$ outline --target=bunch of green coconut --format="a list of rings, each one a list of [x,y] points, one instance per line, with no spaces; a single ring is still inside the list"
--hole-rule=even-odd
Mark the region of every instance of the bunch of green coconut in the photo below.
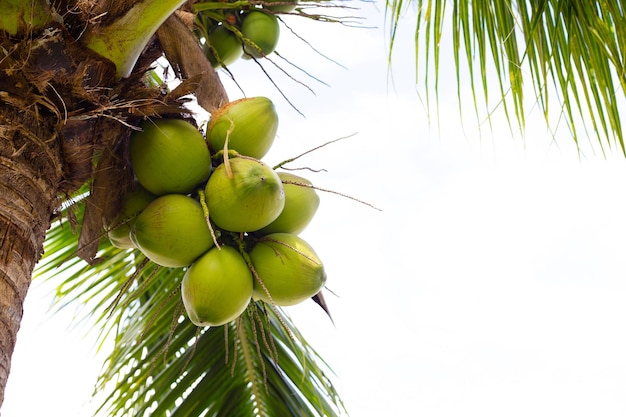
[[[217,18],[199,12],[200,26],[206,30],[204,37],[206,41],[203,45],[204,52],[208,59],[215,68],[231,65],[241,58],[246,59],[260,59],[272,53],[277,47],[280,36],[280,27],[277,13],[288,13],[294,10],[297,5],[296,0],[268,0],[257,5],[248,7],[241,10],[229,9]]]
[[[190,123],[177,119],[148,120],[130,138],[130,160],[137,184],[124,198],[122,208],[108,233],[111,244],[121,248],[136,248],[152,261],[164,267],[186,268],[181,287],[182,299],[190,320],[198,326],[218,326],[236,319],[246,308],[251,300],[261,300],[276,306],[294,305],[314,296],[320,291],[327,279],[323,265],[313,248],[298,235],[309,224],[319,205],[319,197],[309,180],[288,172],[277,171],[261,160],[273,143],[278,125],[278,117],[272,101],[265,97],[252,97],[230,102],[212,114],[206,130],[206,137]]]

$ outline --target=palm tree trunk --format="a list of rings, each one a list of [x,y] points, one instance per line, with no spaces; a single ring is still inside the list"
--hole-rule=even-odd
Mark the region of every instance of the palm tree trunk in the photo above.
[[[55,149],[54,130],[52,125],[39,114],[36,103],[23,102],[19,97],[2,90],[2,83],[0,79],[0,406],[4,399],[4,390],[10,370],[12,355],[23,312],[23,305],[31,280],[33,269],[41,254],[45,233],[50,225],[50,219],[55,207],[56,191],[61,178],[60,159],[59,149]]]
[[[32,272],[43,251],[43,242],[62,193],[71,192],[87,178],[81,174],[77,182],[75,171],[81,172],[80,165],[91,166],[91,158],[83,152],[84,146],[74,137],[67,138],[68,114],[85,102],[80,80],[85,79],[97,82],[101,79],[95,71],[77,71],[74,62],[85,62],[84,54],[74,57],[82,51],[66,36],[67,32],[58,27],[53,26],[38,37],[32,37],[21,40],[0,35],[0,338],[0,406],[4,399],[4,391],[10,371],[11,359],[23,313],[23,305],[31,280]]]

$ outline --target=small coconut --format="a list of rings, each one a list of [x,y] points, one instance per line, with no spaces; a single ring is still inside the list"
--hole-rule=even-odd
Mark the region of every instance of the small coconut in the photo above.
[[[187,194],[193,191],[196,186],[207,180],[211,170],[211,159],[208,147],[202,134],[191,124],[179,119],[157,119],[144,122],[141,126],[142,130],[132,134],[130,140],[130,158],[133,170],[138,181],[149,191],[157,195],[163,195],[172,193]]]
[[[234,150],[244,155],[260,159],[268,152],[274,141],[278,127],[278,116],[272,101],[266,97],[259,96],[236,100],[226,104],[212,114],[207,129],[207,140],[211,149],[215,152],[223,149],[226,140],[228,137],[228,149]]]
[[[130,238],[130,232],[137,216],[147,205],[158,197],[151,193],[138,183],[122,198],[122,207],[117,215],[110,225],[111,229],[108,232],[108,236],[113,246],[126,249],[135,247]]]
[[[317,294],[322,288],[326,280],[326,275],[323,264],[311,246],[297,235],[285,233],[274,233],[261,238],[249,253],[255,270],[263,285],[255,278],[254,284],[253,297],[278,306],[288,306],[297,304]],[[268,296],[267,291],[272,296]]]
[[[260,235],[280,232],[297,234],[304,230],[314,216],[320,204],[320,199],[315,189],[311,187],[312,183],[307,179],[288,172],[279,172],[277,173],[283,184],[285,199],[285,204],[283,209],[279,216],[271,223],[257,232]]]
[[[280,26],[277,17],[272,14],[257,10],[252,10],[245,14],[242,21],[241,29],[244,39],[244,53],[243,57],[245,58],[247,54],[255,58],[262,58],[268,55],[274,51],[278,43],[280,35]]]
[[[206,199],[210,217],[219,228],[234,232],[252,232],[266,226],[278,217],[284,206],[284,191],[281,180],[273,169],[261,161],[251,158],[237,157],[219,165],[210,176],[205,188]]]
[[[168,194],[157,198],[148,205],[137,217],[130,233],[131,240],[143,254],[157,264],[168,267],[181,267],[189,265],[212,247],[214,243],[201,206],[195,199],[184,195],[174,194]]]
[[[243,53],[243,48],[242,43],[233,32],[222,25],[218,25],[211,29],[208,35],[207,40],[203,48],[206,55],[213,67],[217,68],[222,66],[226,66],[230,65],[239,59]]]
[[[230,246],[221,246],[221,249],[215,248],[211,249],[194,262],[184,275],[181,286],[182,300],[190,320],[197,326],[217,326],[225,324],[235,319],[245,310],[251,299],[253,286],[253,276],[246,262],[240,253]]]

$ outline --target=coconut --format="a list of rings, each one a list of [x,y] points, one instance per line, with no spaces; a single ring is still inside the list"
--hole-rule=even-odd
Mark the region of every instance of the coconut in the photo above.
[[[212,247],[214,243],[201,206],[195,199],[184,195],[174,194],[157,197],[137,217],[130,233],[131,240],[142,253],[157,264],[168,267],[181,267],[189,265]]]
[[[234,232],[252,232],[266,226],[276,219],[284,207],[284,191],[281,180],[273,169],[261,161],[250,158],[239,157],[228,160],[228,164],[222,163],[214,170],[205,187],[206,200],[210,217],[219,228]]]
[[[267,234],[279,232],[297,234],[304,230],[314,216],[320,204],[320,199],[315,189],[311,187],[312,183],[308,180],[297,175],[285,172],[279,172],[277,173],[283,184],[285,199],[285,204],[283,209],[279,216],[271,223],[257,232],[259,234]]]
[[[221,248],[212,248],[193,263],[184,275],[181,286],[182,300],[190,320],[197,326],[217,326],[225,324],[235,319],[245,310],[251,299],[253,286],[253,276],[240,252],[229,246],[221,246]]]
[[[273,143],[278,127],[278,116],[273,103],[268,97],[251,97],[233,101],[226,104],[212,114],[207,129],[207,140],[211,149],[215,152],[223,149],[228,136],[228,149],[234,150],[244,155],[260,159],[268,152]]]
[[[255,58],[261,58],[266,56],[274,51],[278,43],[280,35],[280,26],[277,18],[272,14],[256,10],[247,12],[244,16],[241,27],[241,32],[244,38],[244,57],[248,54]]]
[[[179,119],[157,119],[145,122],[141,125],[142,131],[132,133],[130,140],[130,159],[137,180],[149,191],[157,195],[163,195],[172,193],[187,194],[193,191],[196,186],[207,180],[211,170],[211,159],[208,147],[201,133],[191,124]]]
[[[254,268],[262,284],[256,278],[254,284],[253,297],[278,306],[288,306],[297,304],[317,294],[322,288],[326,280],[326,276],[323,264],[311,246],[297,235],[285,233],[274,233],[261,238],[249,253]]]
[[[157,197],[137,183],[122,199],[122,206],[118,214],[109,226],[111,227],[108,233],[109,240],[113,246],[126,249],[135,247],[130,238],[130,232],[137,216],[143,209]]]
[[[242,42],[237,37],[237,36],[223,25],[217,25],[209,33],[203,49],[206,55],[213,67],[217,68],[221,66],[227,66],[235,62],[242,56],[243,52]]]

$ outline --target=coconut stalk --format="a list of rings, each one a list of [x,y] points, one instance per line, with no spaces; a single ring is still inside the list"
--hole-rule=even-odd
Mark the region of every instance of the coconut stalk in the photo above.
[[[152,37],[163,23],[180,7],[184,4],[186,0],[145,0],[137,3],[123,15],[104,27],[92,27],[81,40],[86,46],[114,63],[116,67],[118,78],[128,77],[142,52]]]
[[[221,82],[217,73],[208,60],[194,35],[187,24],[176,13],[168,18],[158,30],[157,35],[160,44],[167,59],[172,65],[173,70],[178,77],[193,83],[195,95],[200,106],[211,112],[228,102],[227,92]]]

